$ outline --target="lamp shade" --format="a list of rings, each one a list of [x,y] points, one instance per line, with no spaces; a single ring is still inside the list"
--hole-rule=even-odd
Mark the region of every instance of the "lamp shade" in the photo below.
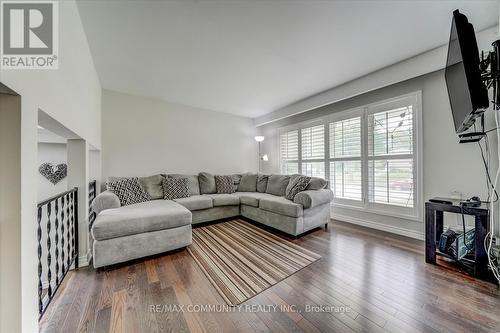
[[[264,138],[266,137],[262,136],[255,136],[254,138],[256,142],[260,142],[264,141]]]

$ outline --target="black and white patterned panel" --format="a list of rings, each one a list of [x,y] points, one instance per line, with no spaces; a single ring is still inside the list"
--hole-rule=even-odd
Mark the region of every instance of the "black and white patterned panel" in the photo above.
[[[143,202],[151,200],[150,196],[144,189],[140,184],[139,179],[135,177],[133,178],[124,178],[112,181],[107,183],[107,189],[116,194],[118,197],[122,206]]]
[[[168,177],[163,179],[162,184],[164,195],[164,200],[171,200],[175,199],[188,197],[190,196],[189,191],[188,182],[188,178],[172,178]]]
[[[221,176],[215,175],[215,181],[216,185],[217,193],[234,193],[235,191],[234,184],[234,180],[232,176]]]

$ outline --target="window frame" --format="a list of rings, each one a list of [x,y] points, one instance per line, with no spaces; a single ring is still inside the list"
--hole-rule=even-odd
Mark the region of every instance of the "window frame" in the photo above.
[[[423,198],[423,175],[422,98],[422,91],[416,91],[410,93],[357,107],[333,113],[329,115],[284,127],[278,129],[279,168],[282,170],[281,150],[279,148],[281,134],[297,129],[299,134],[298,143],[298,172],[302,175],[302,163],[315,162],[325,162],[325,177],[330,183],[330,162],[354,160],[361,160],[361,170],[362,174],[361,181],[361,201],[342,198],[334,198],[331,206],[402,218],[422,222]],[[382,156],[369,156],[368,147],[368,116],[375,113],[387,111],[408,105],[412,105],[413,145],[413,153]],[[383,160],[400,159],[404,156],[413,160],[413,197],[414,203],[413,207],[405,207],[392,204],[369,202],[369,161],[379,159]],[[330,158],[330,123],[349,119],[361,116],[361,156],[352,158]],[[302,129],[320,125],[324,125],[324,160],[302,160]]]

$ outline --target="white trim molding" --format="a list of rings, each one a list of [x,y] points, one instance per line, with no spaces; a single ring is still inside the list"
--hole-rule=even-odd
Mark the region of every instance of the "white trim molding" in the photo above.
[[[83,254],[79,256],[78,261],[79,268],[89,266],[90,262],[92,258],[92,252],[89,248],[87,252],[88,253]]]
[[[420,240],[424,240],[424,233],[417,231],[385,224],[366,220],[350,216],[331,213],[331,219],[352,224],[358,225],[369,228],[383,231],[411,238]]]

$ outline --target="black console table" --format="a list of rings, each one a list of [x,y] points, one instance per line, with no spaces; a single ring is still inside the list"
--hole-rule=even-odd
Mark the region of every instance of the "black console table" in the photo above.
[[[488,231],[489,210],[485,203],[478,207],[464,207],[462,211],[459,200],[446,199],[452,202],[452,204],[430,202],[426,202],[425,207],[425,254],[427,263],[436,264],[436,248],[443,230],[443,213],[446,212],[469,215],[474,216],[475,220],[475,237],[474,266],[473,275],[478,278],[487,280],[491,279],[488,269],[488,261],[486,252],[484,248],[484,240]]]

